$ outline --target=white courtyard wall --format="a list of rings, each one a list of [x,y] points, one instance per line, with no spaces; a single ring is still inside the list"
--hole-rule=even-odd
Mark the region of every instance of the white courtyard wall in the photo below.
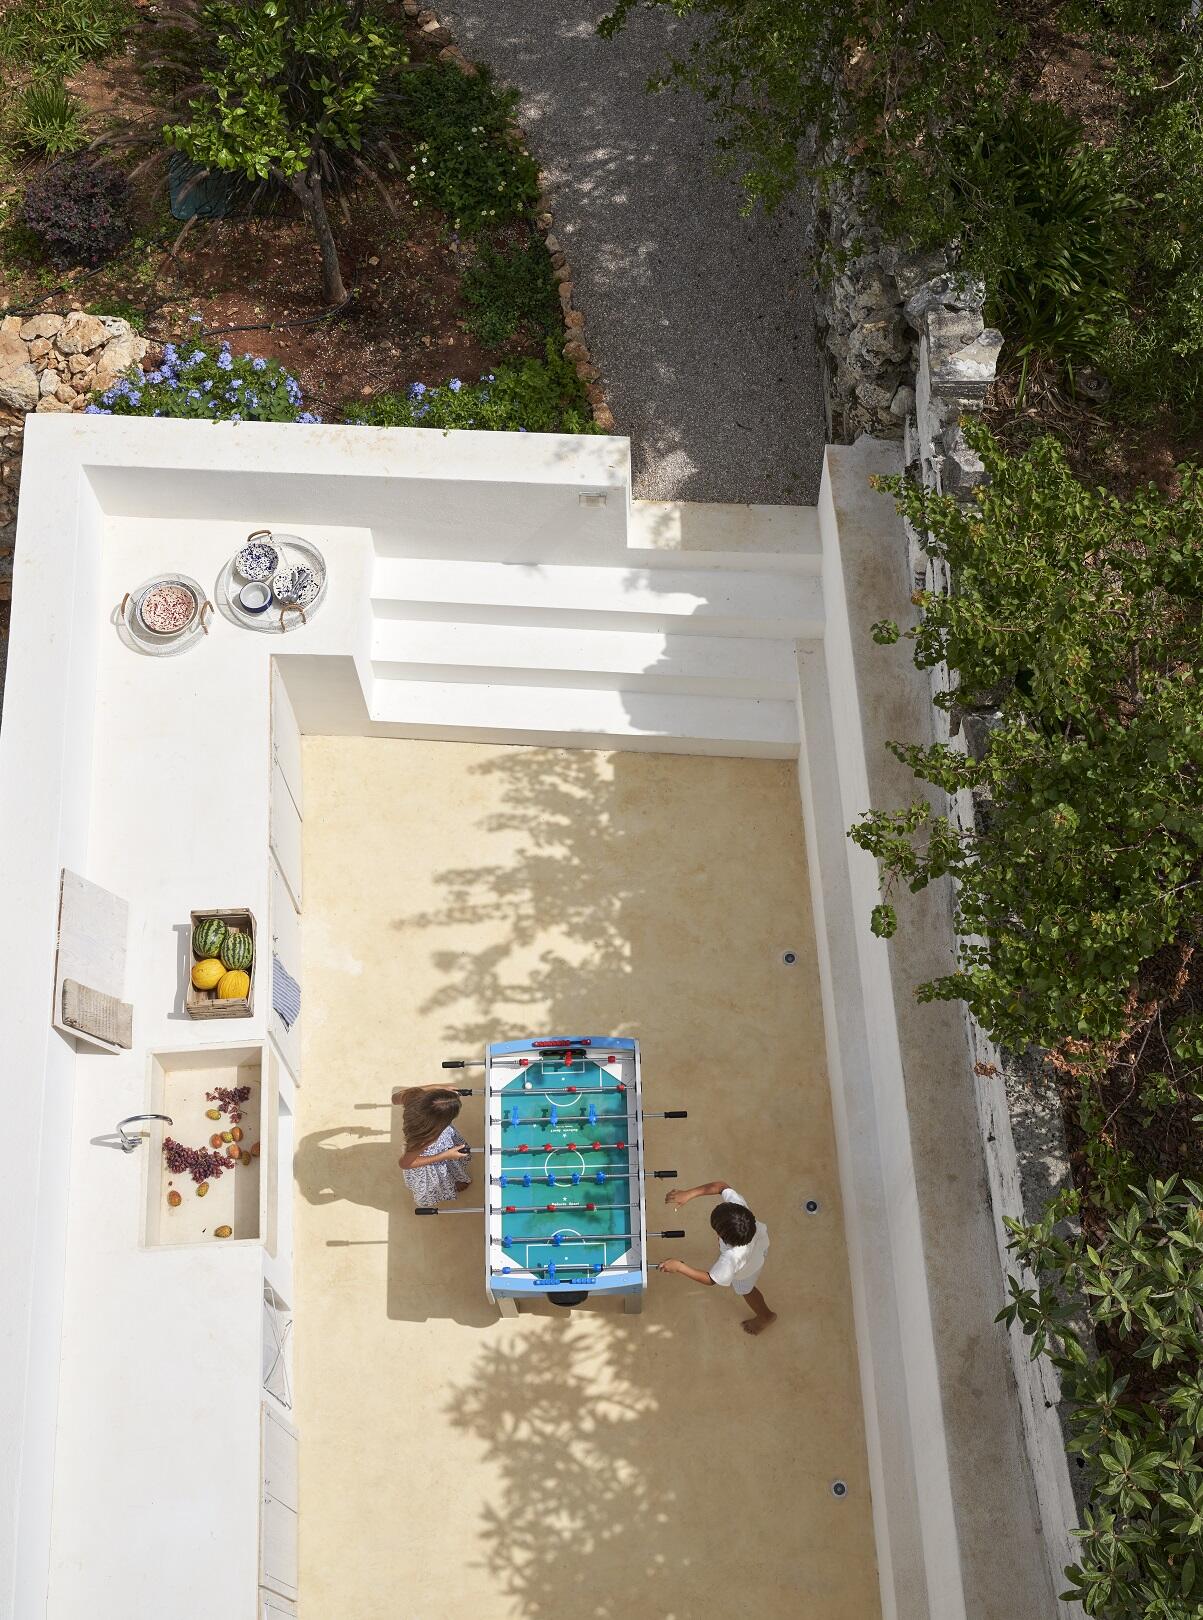
[[[85,1273],[101,1366],[60,1365],[68,1215],[101,1208],[89,1135],[146,1100],[141,1059],[80,1058],[48,1026],[58,868],[67,864],[137,900],[149,881],[120,824],[121,805],[149,795],[151,855],[163,862],[165,827],[188,814],[188,754],[167,706],[144,736],[126,706],[172,686],[168,664],[130,663],[104,620],[121,593],[169,557],[207,583],[247,529],[268,526],[326,535],[333,583],[319,618],[286,639],[228,635],[191,655],[251,692],[242,722],[202,726],[201,746],[236,776],[260,848],[238,851],[240,889],[268,914],[269,662],[275,657],[301,732],[491,737],[572,745],[799,756],[869,1448],[884,1611],[889,1620],[1044,1620],[1050,1595],[1004,1338],[991,1322],[1002,1296],[964,1034],[956,1010],[914,1006],[913,984],[947,968],[953,943],[945,894],[919,896],[890,945],[868,932],[877,870],[844,836],[862,809],[907,800],[914,789],[883,749],[888,736],[919,737],[931,718],[925,682],[866,636],[873,618],[901,617],[910,586],[890,502],[867,489],[868,474],[896,467],[895,449],[870,442],[829,454],[819,512],[632,509],[626,441],[40,417],[28,427],[8,687],[0,746],[0,838],[11,874],[2,995],[13,1063],[3,1077],[9,1117],[28,1119],[28,1134],[0,1182],[9,1259],[0,1388],[0,1613],[10,1591],[20,1620],[44,1613],[49,1569],[56,1568],[63,1615],[85,1590],[69,1566],[75,1544],[165,1546],[175,1561],[162,1586],[174,1590],[187,1524],[134,1523],[139,1450],[84,1534],[85,1502],[66,1477],[56,1482],[67,1546],[51,1547],[51,1497],[59,1414],[75,1414],[59,1462],[109,1421],[113,1434],[145,1387],[146,1368],[120,1365],[125,1339],[156,1290],[188,1286],[169,1258],[88,1241]],[[474,610],[494,624],[582,625],[597,608],[599,569],[612,572],[595,638],[648,636],[654,648],[636,695],[597,669],[593,688],[501,670],[450,671],[439,680],[386,681],[372,661],[381,581],[419,578],[428,606],[455,608],[470,563]],[[681,688],[698,680],[698,630],[765,648],[799,647],[798,678],[770,696]],[[144,940],[133,951],[150,1007],[163,1006],[173,967]],[[138,1031],[138,1049],[178,1044],[180,1024],[152,1022]],[[92,755],[97,682],[105,705],[102,746]],[[743,673],[771,681],[776,662],[756,656]],[[239,1040],[268,1034],[265,1002]],[[196,1502],[220,1529],[222,1502]],[[286,1266],[264,1267],[285,1288]]]

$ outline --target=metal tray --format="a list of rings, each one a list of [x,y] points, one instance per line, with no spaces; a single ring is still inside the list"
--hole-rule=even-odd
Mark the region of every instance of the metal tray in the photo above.
[[[294,630],[310,622],[324,601],[328,580],[325,560],[318,548],[302,537],[287,533],[269,531],[266,537],[278,551],[281,567],[302,562],[311,568],[320,582],[317,594],[307,606],[282,605],[274,601],[263,613],[249,614],[236,599],[245,581],[235,571],[233,557],[226,563],[216,583],[215,594],[221,613],[238,626],[255,631],[276,634]]]
[[[189,576],[177,573],[167,573],[147,579],[134,590],[126,593],[117,611],[116,620],[120,637],[131,649],[151,657],[166,657],[179,655],[195,645],[210,630],[205,615],[212,614],[213,606],[202,586]],[[191,591],[200,605],[197,617],[190,626],[171,636],[151,632],[142,623],[137,610],[141,601],[152,588],[164,584],[179,584]]]

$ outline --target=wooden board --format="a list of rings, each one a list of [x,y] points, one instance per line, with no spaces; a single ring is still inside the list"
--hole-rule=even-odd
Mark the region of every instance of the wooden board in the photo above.
[[[53,1026],[71,1038],[112,1053],[122,1050],[120,1046],[66,1025],[63,1020],[63,983],[68,978],[102,995],[124,999],[129,915],[128,902],[64,867],[61,876],[56,963],[52,1010]]]
[[[191,969],[196,960],[190,949],[186,969],[188,976],[185,992],[185,1009],[189,1016],[200,1019],[247,1017],[253,1015],[255,978],[259,965],[254,916],[247,908],[214,908],[191,911],[190,943],[193,929],[202,921],[217,917],[235,932],[249,932],[254,953],[250,971],[250,989],[247,997],[230,1000],[218,1000],[215,990],[197,990],[191,982]]]

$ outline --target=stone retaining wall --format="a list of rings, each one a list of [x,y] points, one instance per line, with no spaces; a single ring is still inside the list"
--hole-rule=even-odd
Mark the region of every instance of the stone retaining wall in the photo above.
[[[92,393],[106,388],[147,353],[148,343],[122,318],[87,314],[77,305],[66,312],[7,316],[0,320],[0,600],[10,595],[25,414],[82,411]]]

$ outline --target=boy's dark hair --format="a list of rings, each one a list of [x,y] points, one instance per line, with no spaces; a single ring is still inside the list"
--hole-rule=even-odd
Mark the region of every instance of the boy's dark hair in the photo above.
[[[745,1205],[729,1202],[719,1202],[713,1209],[710,1216],[710,1224],[720,1239],[732,1247],[741,1247],[750,1243],[755,1236],[757,1223],[754,1214]]]

